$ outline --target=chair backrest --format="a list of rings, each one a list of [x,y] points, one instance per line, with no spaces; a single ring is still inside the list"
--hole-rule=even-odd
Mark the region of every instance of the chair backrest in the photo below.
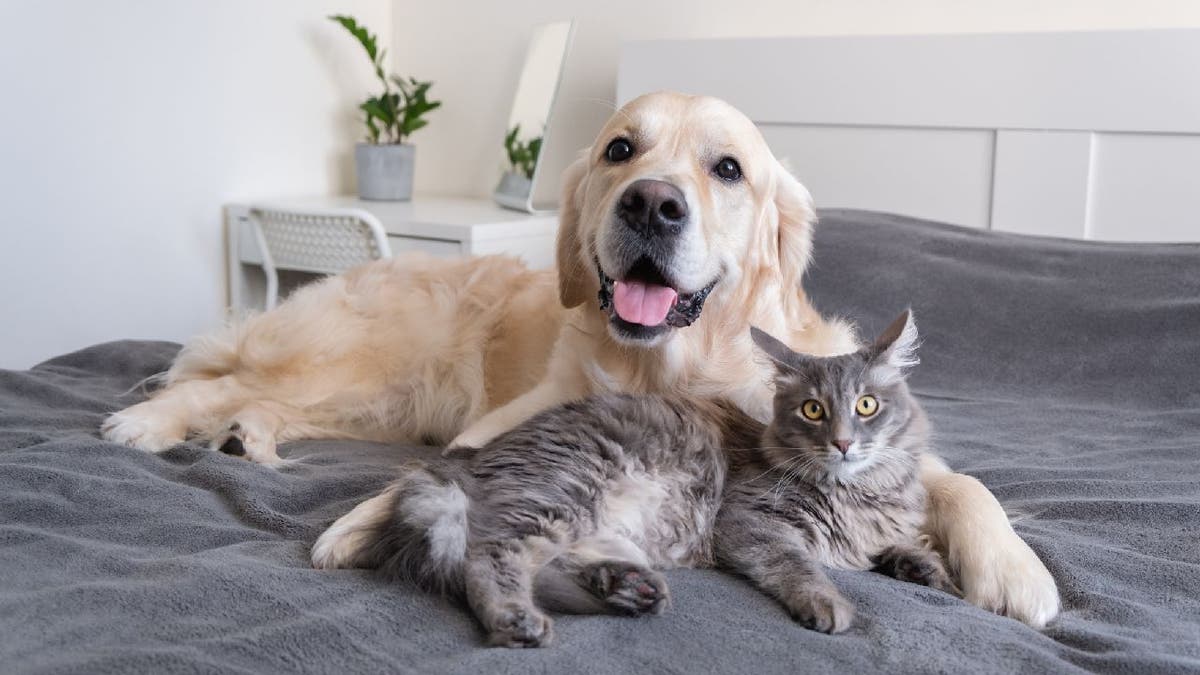
[[[385,229],[375,216],[360,209],[293,210],[270,207],[254,207],[250,210],[252,222],[259,232],[271,264],[277,268],[336,274],[355,266],[375,259],[392,257]]]

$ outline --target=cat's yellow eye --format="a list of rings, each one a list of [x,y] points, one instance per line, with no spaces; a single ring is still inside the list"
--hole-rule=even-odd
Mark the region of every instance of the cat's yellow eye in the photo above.
[[[857,400],[855,408],[858,415],[865,417],[869,417],[873,415],[878,411],[879,403],[875,397],[870,395],[863,395]]]
[[[812,399],[808,399],[801,405],[800,410],[801,414],[807,419],[813,421],[818,421],[824,418],[825,412],[821,403]]]

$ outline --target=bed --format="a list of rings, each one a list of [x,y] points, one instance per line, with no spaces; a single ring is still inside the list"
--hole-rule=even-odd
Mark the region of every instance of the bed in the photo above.
[[[326,524],[384,485],[398,461],[435,450],[343,442],[303,442],[282,446],[291,463],[276,470],[186,444],[156,456],[102,442],[95,432],[103,415],[143,397],[135,384],[167,366],[179,345],[160,342],[110,342],[65,355],[23,372],[0,371],[0,669],[6,672],[489,672],[864,672],[875,668],[898,672],[1200,672],[1200,357],[1200,244],[1097,244],[990,232],[862,211],[822,211],[808,288],[822,311],[853,317],[869,334],[910,304],[924,333],[923,361],[912,380],[936,427],[936,446],[954,468],[981,478],[1010,510],[1018,530],[1045,561],[1060,586],[1065,606],[1062,617],[1040,632],[938,593],[869,573],[835,573],[834,578],[860,610],[853,629],[837,637],[808,632],[741,579],[713,571],[679,570],[669,573],[676,606],[661,618],[562,617],[551,649],[511,651],[481,648],[479,631],[463,608],[362,571],[319,572],[308,567],[307,548]]]
[[[1200,244],[1122,244],[1080,240],[1200,241],[1194,166],[1200,163],[1200,92],[1193,66],[1200,57],[1200,30],[1064,34],[653,41],[623,46],[618,99],[661,87],[720,95],[749,114],[826,208],[821,213],[808,289],[823,312],[851,317],[870,335],[911,304],[925,340],[913,384],[936,426],[936,446],[954,468],[978,477],[995,492],[1059,583],[1065,612],[1043,632],[980,610],[954,598],[866,573],[836,573],[835,580],[859,607],[854,629],[834,637],[807,632],[742,580],[710,570],[671,571],[675,607],[656,618],[563,617],[553,648],[530,651],[482,649],[478,629],[463,608],[362,571],[317,572],[308,566],[308,547],[327,524],[388,482],[398,462],[436,450],[331,441],[285,444],[286,467],[272,470],[187,443],[155,456],[104,443],[95,434],[103,415],[143,398],[136,383],[168,366],[179,345],[129,341],[96,345],[20,372],[0,371],[0,672],[519,672],[1053,672],[1200,672]]]
[[[1117,241],[1200,241],[1200,219],[1195,205],[1200,152],[1200,28],[1168,30],[670,40],[633,41],[622,47],[616,102],[661,89],[713,95],[729,101],[758,124],[775,154],[787,160],[821,206],[885,211],[983,229],[1081,239]]]

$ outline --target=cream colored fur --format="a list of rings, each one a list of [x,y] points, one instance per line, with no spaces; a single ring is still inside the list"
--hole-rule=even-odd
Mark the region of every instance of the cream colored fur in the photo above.
[[[562,310],[552,301],[556,289],[551,273],[529,271],[513,258],[493,257],[447,261],[416,255],[377,262],[299,290],[276,310],[250,318],[188,344],[168,373],[166,387],[149,400],[108,417],[102,430],[106,438],[139,448],[159,452],[193,435],[217,445],[230,436],[240,437],[250,458],[269,463],[277,461],[275,443],[302,438],[351,438],[391,442],[445,442],[489,407],[504,403],[537,382],[562,319]]]
[[[386,489],[383,493],[362,502],[327,528],[312,546],[311,557],[314,567],[321,569],[333,569],[356,567],[358,552],[370,544],[370,531],[380,526],[393,514],[392,507],[396,499],[392,489]]]
[[[233,325],[188,346],[171,369],[166,387],[147,401],[112,415],[102,427],[105,438],[146,450],[160,451],[193,435],[216,444],[237,435],[254,461],[276,462],[275,444],[298,438],[350,438],[478,446],[544,408],[615,385],[629,392],[677,392],[730,398],[761,419],[769,415],[771,368],[757,359],[748,333],[751,324],[780,337],[798,351],[826,355],[853,350],[856,342],[849,325],[820,317],[799,285],[810,256],[814,213],[808,191],[773,157],[753,123],[719,100],[662,92],[638,98],[614,115],[591,148],[567,171],[558,244],[558,273],[529,271],[512,259],[490,257],[453,261],[408,257],[373,263],[298,291],[276,310]],[[669,180],[684,192],[697,226],[687,233],[688,270],[697,280],[716,273],[720,279],[696,323],[644,347],[622,343],[609,332],[607,318],[598,308],[597,244],[611,234],[614,200],[629,183],[642,177]],[[945,550],[969,600],[1040,627],[1058,612],[1058,593],[1047,571],[1011,528],[1001,507],[977,480],[948,472],[933,458],[923,476],[934,506],[927,533]],[[313,558],[323,568],[355,559],[354,523],[381,517],[379,499],[368,500],[321,537]],[[639,149],[635,161],[611,165],[602,156],[607,143],[617,135],[633,138]],[[745,179],[734,185],[720,183],[709,173],[713,162],[726,154],[739,160]]]

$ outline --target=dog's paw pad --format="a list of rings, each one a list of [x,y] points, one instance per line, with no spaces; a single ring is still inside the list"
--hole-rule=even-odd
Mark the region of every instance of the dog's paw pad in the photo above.
[[[257,463],[267,465],[279,465],[282,461],[276,450],[275,437],[267,433],[258,432],[251,426],[244,425],[238,421],[232,421],[223,431],[215,436],[210,443],[210,449],[228,455],[238,457]]]
[[[220,445],[218,449],[221,453],[233,456],[246,456],[246,450],[242,440],[235,436],[231,436]]]

